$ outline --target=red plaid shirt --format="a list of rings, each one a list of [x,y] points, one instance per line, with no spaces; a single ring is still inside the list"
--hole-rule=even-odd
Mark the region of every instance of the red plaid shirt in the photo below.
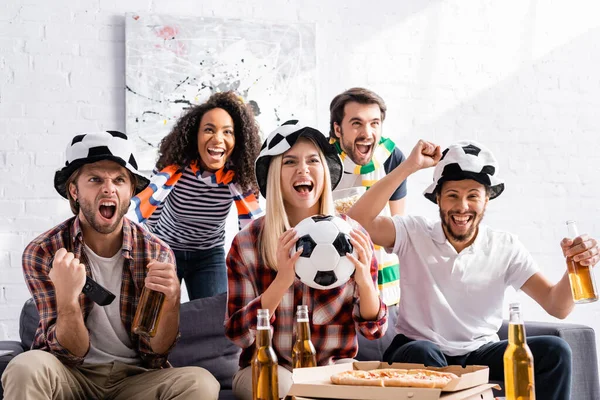
[[[305,285],[296,277],[294,284],[286,292],[271,319],[273,330],[272,344],[281,365],[291,369],[291,355],[295,330],[295,310],[297,305],[304,304],[308,305],[311,318],[311,339],[316,349],[318,365],[328,365],[339,359],[355,357],[358,351],[357,330],[368,339],[376,339],[384,335],[387,328],[387,308],[380,299],[380,310],[375,321],[365,321],[360,317],[359,306],[358,287],[352,277],[345,285],[329,290],[316,290]],[[254,221],[235,236],[227,257],[228,277],[228,303],[225,327],[227,337],[242,349],[239,364],[241,368],[249,366],[254,352],[255,335],[257,312],[261,307],[261,296],[273,281],[277,273],[262,262],[259,253],[259,236],[264,224],[264,217]],[[378,265],[375,257],[371,259],[371,273],[375,288],[377,284]],[[344,218],[352,223],[357,224],[348,218]]]
[[[50,352],[66,365],[73,366],[83,363],[84,357],[75,356],[59,343],[56,336],[57,307],[54,289],[49,274],[55,252],[63,247],[70,251],[85,264],[87,275],[92,277],[87,258],[83,250],[83,238],[79,219],[74,217],[37,237],[25,248],[22,260],[25,279],[34,300],[40,316],[40,320],[31,349],[39,349]],[[117,299],[120,303],[121,320],[129,334],[133,348],[139,352],[143,365],[150,368],[158,368],[167,366],[167,354],[153,353],[148,340],[133,333],[131,329],[134,316],[144,283],[148,263],[153,259],[157,259],[161,251],[169,252],[169,263],[175,263],[173,254],[165,243],[139,226],[124,218],[123,223],[123,241],[122,254],[125,260],[122,276],[121,292]],[[79,300],[85,322],[91,310],[96,305],[86,296],[80,293]],[[68,245],[64,245],[70,236],[71,241]]]

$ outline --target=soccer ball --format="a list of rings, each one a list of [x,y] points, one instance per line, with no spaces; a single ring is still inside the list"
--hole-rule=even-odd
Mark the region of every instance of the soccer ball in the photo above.
[[[331,289],[342,285],[348,281],[355,271],[354,263],[346,257],[347,252],[355,255],[354,249],[349,240],[352,228],[349,223],[340,217],[332,216],[316,215],[307,218],[298,223],[295,228],[299,238],[291,252],[297,251],[301,246],[303,250],[295,266],[296,275],[304,284],[316,289]]]

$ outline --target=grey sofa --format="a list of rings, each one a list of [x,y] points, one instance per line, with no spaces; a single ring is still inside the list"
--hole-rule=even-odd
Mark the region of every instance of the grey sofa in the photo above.
[[[181,339],[169,357],[170,362],[175,366],[200,366],[210,371],[219,381],[221,385],[220,399],[234,399],[231,389],[232,377],[237,370],[239,349],[224,336],[223,323],[227,295],[223,294],[214,297],[196,300],[181,305]],[[553,335],[561,337],[569,343],[573,354],[573,382],[571,400],[600,400],[600,391],[594,330],[586,326],[569,324],[555,324],[527,322],[527,336],[542,335]],[[20,323],[20,333],[21,341],[0,341],[0,350],[13,350],[13,354],[0,357],[0,374],[4,371],[9,361],[16,355],[29,349],[38,323],[38,314],[32,300],[28,300],[22,309]],[[391,307],[390,312],[390,328],[384,337],[375,341],[370,341],[359,336],[359,353],[356,358],[360,360],[381,360],[383,353],[394,337],[393,328],[396,318],[396,307]],[[503,325],[499,333],[501,339],[507,338],[507,326]],[[0,399],[3,392],[0,388]]]

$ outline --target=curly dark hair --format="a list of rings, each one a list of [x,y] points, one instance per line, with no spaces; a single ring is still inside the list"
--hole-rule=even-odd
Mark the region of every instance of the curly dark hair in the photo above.
[[[162,139],[159,151],[159,157],[155,166],[159,170],[169,165],[176,165],[182,169],[194,162],[200,163],[200,156],[198,152],[198,132],[201,120],[205,113],[216,108],[224,109],[231,117],[234,124],[235,146],[229,159],[232,169],[235,173],[235,179],[244,191],[252,190],[258,194],[258,186],[256,181],[254,163],[259,153],[261,145],[258,126],[255,121],[252,109],[243,102],[239,96],[232,91],[213,93],[205,103],[191,107],[187,112],[180,117],[170,133]]]

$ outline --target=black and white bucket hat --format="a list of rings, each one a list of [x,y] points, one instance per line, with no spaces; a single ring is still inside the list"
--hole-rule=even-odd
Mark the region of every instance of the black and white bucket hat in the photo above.
[[[104,132],[81,134],[74,137],[69,143],[66,150],[66,162],[64,167],[55,173],[54,182],[55,188],[62,197],[67,198],[67,193],[66,182],[73,172],[84,165],[104,160],[110,160],[115,162],[129,170],[137,179],[137,183],[135,194],[139,193],[143,189],[148,185],[149,180],[138,171],[137,163],[134,156],[134,144],[125,134],[117,131],[104,131]]]
[[[439,163],[435,166],[433,183],[424,191],[424,196],[431,201],[436,203],[436,190],[443,182],[470,179],[474,180],[490,188],[490,200],[497,197],[504,191],[504,181],[496,177],[498,170],[498,162],[490,150],[478,142],[470,140],[464,140],[451,145],[442,152],[442,157]]]
[[[260,153],[255,163],[255,172],[261,195],[266,198],[266,191],[268,170],[272,157],[282,154],[289,150],[297,141],[301,136],[312,140],[320,149],[324,155],[330,172],[332,187],[333,190],[340,182],[343,172],[343,166],[335,148],[319,130],[304,125],[297,120],[289,120],[284,123],[273,131],[269,135],[262,145]]]

